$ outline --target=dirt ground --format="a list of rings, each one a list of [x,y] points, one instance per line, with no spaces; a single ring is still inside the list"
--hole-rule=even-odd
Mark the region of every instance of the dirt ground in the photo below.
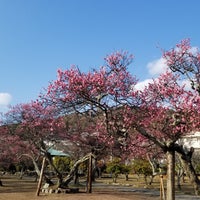
[[[28,178],[24,178],[21,180],[15,177],[2,177],[1,179],[4,185],[0,187],[0,200],[12,200],[10,199],[17,200],[67,200],[103,200],[128,200],[132,199],[137,200],[158,200],[159,198],[160,197],[156,196],[145,194],[140,193],[138,194],[131,192],[122,192],[115,190],[110,189],[105,191],[103,190],[96,189],[94,188],[92,193],[90,194],[85,193],[84,191],[80,191],[79,193],[69,194],[70,193],[64,194],[46,194],[42,193],[41,192],[39,196],[36,196],[37,183],[33,181],[33,179]]]
[[[103,200],[128,200],[132,199],[137,200],[157,200],[160,198],[158,197],[152,197],[145,195],[139,194],[141,195],[129,194],[106,194],[100,193],[102,194],[97,193],[87,194],[80,194],[82,193],[76,194],[53,194],[47,195],[41,194],[39,197],[35,196],[35,194],[31,192],[22,192],[24,193],[18,192],[20,193],[1,193],[0,196],[0,200],[12,200],[10,199],[17,200],[60,200]]]

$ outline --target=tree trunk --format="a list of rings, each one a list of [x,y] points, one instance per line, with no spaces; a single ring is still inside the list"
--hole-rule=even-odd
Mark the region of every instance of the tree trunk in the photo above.
[[[194,152],[194,148],[191,147],[189,151],[182,146],[177,144],[175,148],[180,158],[180,160],[186,173],[190,180],[191,184],[192,184],[194,189],[195,195],[199,195],[200,193],[200,181],[196,173],[192,163],[192,156]]]
[[[92,191],[92,155],[90,155],[88,162],[88,169],[87,184],[87,193],[91,193]]]
[[[78,171],[77,169],[74,173],[74,185],[78,185],[79,183],[79,176]]]
[[[117,175],[114,174],[113,177],[113,183],[117,183]]]
[[[0,186],[3,186],[2,180],[0,178]]]
[[[52,157],[49,152],[45,152],[45,155],[46,159],[51,167],[52,167],[55,172],[58,179],[57,186],[60,187],[62,186],[63,179],[62,175],[58,170],[54,164],[52,158]],[[46,182],[47,182],[51,184],[53,184],[53,183],[46,175],[45,178]]]
[[[180,191],[181,189],[181,182],[183,179],[182,178],[184,175],[184,169],[182,164],[180,160],[180,157],[178,156],[176,156],[176,162],[175,160],[176,164],[176,168],[177,182],[177,187]]]
[[[198,177],[192,164],[192,162],[191,157],[186,155],[184,156],[182,155],[180,160],[181,160],[182,163],[186,173],[189,178],[191,183],[193,186],[195,195],[199,195],[200,193],[200,181]]]
[[[151,166],[152,170],[152,176],[156,176],[158,173],[156,172],[160,171],[158,169],[159,164],[156,160],[156,159],[150,157],[148,153],[147,156],[147,158]]]
[[[167,154],[167,185],[166,200],[175,200],[175,151],[171,150],[173,151],[167,151],[166,156]]]
[[[147,158],[151,166],[152,170],[152,175],[150,176],[150,180],[149,184],[150,186],[153,182],[154,177],[158,174],[157,172],[159,171],[158,168],[159,165],[157,161],[156,163],[156,159],[150,157],[148,153],[147,156]]]
[[[184,172],[182,168],[179,168],[177,172],[177,186],[180,191],[181,189],[181,180],[184,175]]]
[[[87,155],[80,159],[81,160],[76,161],[67,177],[64,179],[62,185],[63,183],[63,186],[67,187],[70,182],[73,178],[75,174],[76,170],[77,171],[80,164],[86,161],[90,158],[91,155],[89,154]],[[94,157],[94,155],[91,156]]]
[[[101,178],[102,176],[102,172],[101,167],[97,167],[98,173],[98,178]]]
[[[125,173],[125,181],[128,181],[129,179],[129,174],[127,173]]]
[[[40,171],[40,176],[37,188],[36,195],[37,196],[39,196],[40,190],[41,188],[43,175],[45,166],[45,162],[46,160],[44,156],[42,163],[41,172]]]

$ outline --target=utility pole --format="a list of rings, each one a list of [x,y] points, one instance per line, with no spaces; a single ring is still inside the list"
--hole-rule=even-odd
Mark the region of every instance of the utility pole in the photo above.
[[[92,154],[89,155],[88,165],[88,169],[87,184],[87,193],[92,193]]]

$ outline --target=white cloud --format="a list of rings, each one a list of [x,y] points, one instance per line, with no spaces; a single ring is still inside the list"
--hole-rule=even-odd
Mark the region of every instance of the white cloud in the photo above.
[[[158,59],[148,63],[147,66],[148,69],[150,74],[153,75],[158,75],[166,71],[167,67],[166,63],[164,62],[166,62],[164,58],[159,58],[161,59]]]
[[[191,85],[191,81],[188,79],[182,79],[184,80],[180,80],[179,83],[182,87],[183,85],[186,90],[190,90],[191,92],[192,88]]]
[[[153,79],[146,79],[146,80],[139,82],[136,84],[134,89],[139,90],[143,90],[147,85],[148,87],[148,84],[153,82]]]
[[[8,106],[10,103],[12,99],[12,96],[8,93],[0,93],[0,106]]]
[[[165,63],[165,59],[161,57],[161,58],[148,63],[147,65],[148,73],[152,76],[156,76],[161,74],[162,73],[166,71],[167,67],[167,65]],[[134,88],[136,90],[143,90],[147,85],[148,87],[148,84],[153,82],[153,81],[152,77],[151,79],[146,79],[137,83]]]
[[[149,75],[153,76],[154,78],[167,71],[168,67],[165,59],[161,57],[161,58],[154,60],[148,63],[147,66],[148,71]],[[142,90],[146,87],[144,86],[148,86],[148,84],[153,82],[153,79],[146,79],[144,80],[139,82],[135,85],[134,89],[137,90]],[[185,87],[187,90],[191,90],[191,84],[189,80],[188,80],[185,79],[180,81],[180,85],[185,85]],[[190,52],[194,54],[196,54],[198,52],[198,48],[196,47],[191,47]],[[177,51],[179,51],[178,47],[176,50]]]

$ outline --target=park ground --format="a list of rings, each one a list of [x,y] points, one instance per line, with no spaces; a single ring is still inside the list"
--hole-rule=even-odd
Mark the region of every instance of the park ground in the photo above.
[[[32,177],[25,177],[22,179],[17,178],[19,177],[8,175],[10,176],[2,176],[1,179],[4,185],[0,187],[0,200],[33,200],[93,200],[136,200],[160,200],[159,193],[159,182],[155,182],[154,186],[151,186],[151,188],[145,188],[143,184],[135,179],[130,180],[124,184],[123,179],[119,179],[118,184],[113,185],[111,179],[105,179],[97,180],[93,185],[93,190],[91,194],[85,193],[85,187],[81,188],[79,193],[71,193],[63,194],[65,193],[55,194],[47,194],[40,192],[39,196],[36,196],[37,184]],[[184,193],[186,190],[178,193],[177,199],[184,200],[182,199],[193,200],[200,199],[192,195],[192,191],[188,187],[187,194]]]

